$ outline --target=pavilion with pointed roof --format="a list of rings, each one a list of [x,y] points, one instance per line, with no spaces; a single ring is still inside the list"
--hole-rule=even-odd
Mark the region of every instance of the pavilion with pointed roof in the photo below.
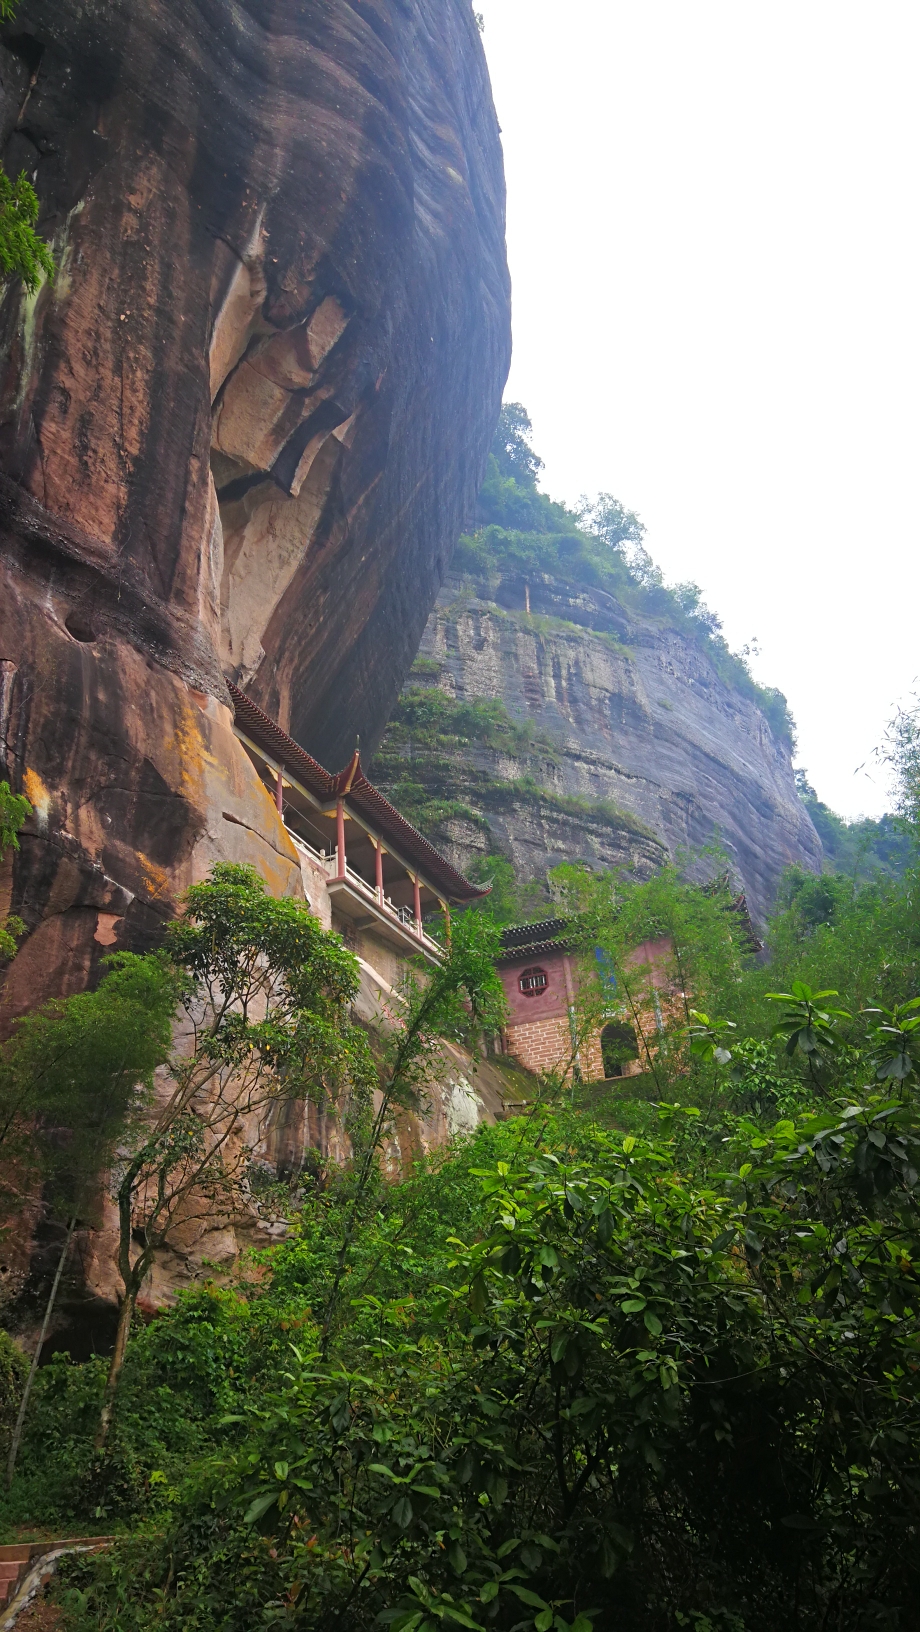
[[[424,930],[424,917],[434,909],[441,909],[449,926],[450,905],[464,905],[490,892],[466,879],[422,834],[417,831],[364,775],[357,749],[348,765],[336,774],[328,772],[233,683],[229,687],[234,707],[235,732],[274,801],[287,830],[301,854],[325,874],[325,885],[336,917],[356,930],[370,931],[400,955],[422,954],[430,963],[439,960],[442,947]]]

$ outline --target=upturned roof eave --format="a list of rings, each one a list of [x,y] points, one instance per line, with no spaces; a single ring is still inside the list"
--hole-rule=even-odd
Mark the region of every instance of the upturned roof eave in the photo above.
[[[492,886],[480,887],[464,877],[410,824],[364,774],[357,749],[346,767],[334,774],[328,772],[238,687],[228,681],[237,726],[284,769],[288,769],[326,807],[341,798],[346,807],[353,806],[384,842],[389,841],[406,865],[412,865],[435,892],[454,904],[462,904],[487,896]]]

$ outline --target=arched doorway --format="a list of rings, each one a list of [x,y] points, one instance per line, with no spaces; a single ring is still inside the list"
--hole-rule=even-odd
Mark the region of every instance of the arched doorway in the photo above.
[[[625,1022],[611,1022],[604,1027],[600,1038],[602,1058],[605,1078],[622,1077],[625,1073],[625,1066],[639,1057],[639,1050],[635,1030],[631,1025]]]

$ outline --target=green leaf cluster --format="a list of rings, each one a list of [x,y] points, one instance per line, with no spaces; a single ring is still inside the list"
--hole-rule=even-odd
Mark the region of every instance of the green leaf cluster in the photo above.
[[[13,794],[7,781],[0,781],[0,859],[10,849],[19,850],[18,834],[32,808],[25,796]],[[15,955],[17,939],[25,932],[25,925],[17,915],[8,915],[0,919],[0,958],[11,958]]]
[[[102,1202],[98,1178],[111,1160],[117,1143],[142,1119],[156,1068],[167,1059],[171,1041],[171,1023],[177,1000],[177,981],[169,962],[161,956],[117,952],[104,959],[104,975],[97,989],[50,1002],[19,1020],[0,1058],[0,1144],[8,1183],[23,1201],[40,1185],[45,1203],[60,1212],[76,1211],[84,1223],[98,1224]]]
[[[841,1112],[737,1128],[719,1169],[703,1181],[677,1170],[673,1111],[652,1139],[599,1131],[573,1121],[496,1130],[440,1165],[438,1187],[454,1184],[453,1217],[472,1223],[447,1257],[450,1205],[407,1219],[426,1182],[394,1199],[394,1219],[371,1230],[351,1326],[324,1359],[301,1300],[299,1325],[273,1382],[266,1373],[219,1430],[227,1441],[174,1491],[150,1528],[81,1577],[72,1600],[72,1627],[243,1629],[261,1621],[367,1629],[377,1626],[597,1627],[618,1623],[633,1632],[658,1632],[671,1618],[769,1632],[795,1601],[798,1626],[817,1629],[845,1593],[844,1627],[863,1627],[880,1602],[892,1626],[908,1625],[918,1577],[911,1527],[918,1414],[916,1155],[920,1131],[915,1104],[870,1098]],[[412,1297],[371,1292],[385,1236],[392,1258],[409,1246],[430,1259]],[[298,1247],[288,1245],[280,1284],[250,1294],[291,1321]]]
[[[493,926],[480,914],[461,917],[441,980],[407,987],[405,1020],[378,1057],[379,1111],[350,1166],[304,1174],[287,1240],[259,1256],[233,1288],[196,1290],[134,1342],[108,1460],[94,1463],[81,1428],[100,1370],[56,1364],[40,1387],[83,1505],[137,1520],[134,1532],[103,1560],[72,1565],[65,1606],[67,1632],[248,1631],[256,1624],[424,1631],[451,1624],[517,1632],[527,1629],[766,1632],[789,1625],[810,1632],[908,1632],[920,1587],[915,1539],[920,1431],[920,1118],[917,881],[913,872],[840,894],[831,921],[809,922],[792,899],[768,928],[768,956],[755,955],[724,878],[702,888],[669,871],[641,886],[570,869],[555,882],[579,926],[596,985],[594,1018],[632,1006],[649,1044],[651,1095],[630,1100],[630,1078],[616,1083],[611,1127],[569,1107],[569,1084],[539,1084],[527,1114],[419,1161],[400,1185],[388,1182],[377,1156],[437,1071],[437,1039],[501,1023]],[[37,1411],[20,1491],[41,1467]]]
[[[44,279],[53,279],[55,271],[54,260],[46,243],[33,231],[39,208],[38,198],[26,173],[22,170],[15,182],[0,170],[0,282],[18,276],[31,294]]]

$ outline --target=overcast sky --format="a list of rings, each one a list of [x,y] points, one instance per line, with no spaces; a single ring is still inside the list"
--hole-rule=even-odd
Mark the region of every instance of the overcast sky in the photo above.
[[[799,726],[799,758],[822,798],[847,817],[885,810],[887,785],[870,758],[894,709],[920,682],[920,539],[917,461],[920,378],[920,229],[918,223],[920,8],[916,0],[770,0],[474,0],[485,19],[484,39],[503,136],[508,189],[508,245],[513,284],[514,360],[505,399],[523,401],[531,415],[547,493],[570,500],[605,489],[639,512],[647,527],[646,545],[669,579],[696,579],[736,649],[757,638],[756,676],[785,690]]]

